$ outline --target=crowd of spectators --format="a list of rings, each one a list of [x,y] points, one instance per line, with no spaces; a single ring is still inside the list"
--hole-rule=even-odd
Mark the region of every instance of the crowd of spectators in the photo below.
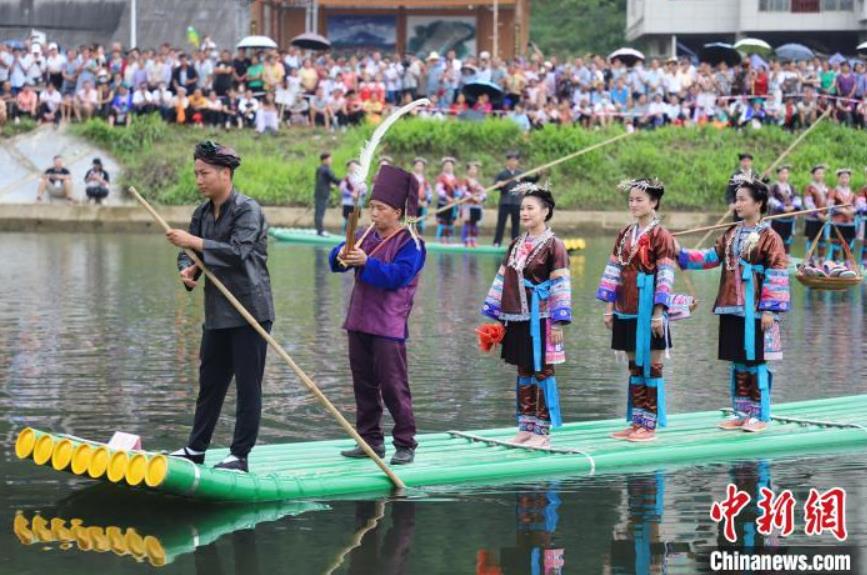
[[[629,129],[651,129],[664,125],[714,125],[720,127],[760,127],[771,123],[795,130],[810,124],[830,106],[833,121],[863,129],[867,123],[867,74],[864,61],[817,59],[794,62],[747,59],[740,65],[696,63],[688,59],[653,59],[630,66],[595,55],[565,60],[538,54],[505,62],[485,52],[459,61],[452,50],[446,54],[404,55],[311,53],[292,47],[286,50],[220,50],[207,36],[196,49],[187,51],[164,44],[153,50],[125,49],[120,44],[59,48],[55,43],[0,43],[0,125],[26,117],[45,123],[78,122],[97,116],[116,126],[128,125],[134,115],[157,113],[169,123],[230,129],[250,128],[262,133],[299,125],[316,125],[339,130],[363,122],[377,123],[392,107],[425,95],[433,103],[416,114],[436,118],[477,118],[493,114],[506,116],[528,131],[549,124],[595,127],[624,122]],[[467,90],[468,85],[482,86],[483,90]]]

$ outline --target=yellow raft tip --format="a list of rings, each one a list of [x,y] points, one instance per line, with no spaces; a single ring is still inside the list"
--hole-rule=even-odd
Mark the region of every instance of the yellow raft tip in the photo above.
[[[130,460],[125,472],[125,478],[128,484],[132,486],[138,486],[145,478],[148,466],[148,462],[147,457],[143,454],[139,453],[134,455]]]
[[[87,470],[89,477],[96,479],[101,477],[105,474],[108,467],[110,452],[106,446],[100,446],[93,451]]]
[[[52,437],[46,434],[39,437],[36,441],[33,453],[34,462],[38,465],[43,465],[51,459],[54,447],[54,441]]]
[[[62,471],[68,467],[71,461],[74,448],[73,443],[68,439],[64,438],[55,443],[52,454],[51,460],[51,464],[54,470],[58,471]]]
[[[73,451],[71,459],[71,470],[75,475],[82,475],[87,471],[93,455],[93,449],[87,444],[81,443]]]
[[[159,454],[152,457],[148,462],[145,477],[145,482],[148,487],[154,488],[160,485],[166,477],[168,469],[168,460],[166,456],[162,454]]]
[[[144,543],[146,554],[151,565],[155,567],[161,567],[166,565],[167,559],[166,553],[158,538],[149,535],[144,538]]]
[[[35,446],[36,438],[35,432],[31,427],[26,427],[18,433],[15,445],[15,450],[16,456],[20,459],[25,459],[32,454]]]
[[[117,483],[123,479],[130,462],[129,457],[125,451],[117,451],[111,455],[107,469],[107,479],[113,483]]]

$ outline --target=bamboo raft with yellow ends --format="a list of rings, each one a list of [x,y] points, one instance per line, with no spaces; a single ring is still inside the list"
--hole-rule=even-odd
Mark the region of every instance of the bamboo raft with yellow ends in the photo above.
[[[628,470],[649,465],[707,462],[762,456],[814,453],[867,447],[867,394],[774,405],[772,425],[762,433],[727,432],[717,428],[721,414],[726,416],[728,409],[672,415],[668,427],[658,432],[658,440],[642,445],[610,439],[609,434],[624,427],[623,418],[569,423],[553,433],[551,449],[509,445],[514,427],[467,432],[453,431],[421,435],[414,464],[392,468],[399,480],[409,489],[491,483]],[[54,470],[130,488],[150,490],[170,495],[213,501],[255,502],[334,498],[343,496],[390,493],[395,483],[370,460],[341,458],[339,451],[354,446],[352,439],[258,445],[248,459],[250,474],[209,468],[228,454],[226,449],[209,449],[204,466],[154,451],[111,450],[107,445],[71,436],[24,428],[18,435],[15,447],[17,457]]]

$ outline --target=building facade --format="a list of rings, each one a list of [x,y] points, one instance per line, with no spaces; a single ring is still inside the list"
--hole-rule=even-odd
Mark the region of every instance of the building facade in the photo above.
[[[789,42],[800,42],[820,52],[854,54],[857,43],[867,38],[867,0],[627,0],[626,36],[629,42],[642,47],[650,54],[671,56],[678,43],[694,51],[698,50],[704,43],[718,41],[732,41],[744,37],[760,37],[774,46]]]
[[[269,35],[282,47],[287,47],[294,36],[306,32],[314,32],[329,38],[334,52],[348,52],[377,49],[387,53],[413,53],[423,57],[432,51],[444,53],[453,48],[460,57],[486,50],[503,58],[510,58],[526,51],[529,38],[529,0],[373,0],[367,4],[355,0],[254,0],[250,5],[251,33]]]

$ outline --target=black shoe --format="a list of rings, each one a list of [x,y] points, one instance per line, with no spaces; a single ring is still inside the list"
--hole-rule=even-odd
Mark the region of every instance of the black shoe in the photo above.
[[[233,456],[231,460],[228,458],[215,465],[213,468],[216,469],[248,473],[247,457],[241,457]]]
[[[203,464],[205,459],[205,453],[190,453],[188,446],[181,449],[173,452],[168,455],[174,457],[186,459],[196,464]]]
[[[348,450],[341,451],[340,454],[345,457],[352,458],[367,458],[368,456],[366,452],[359,446],[356,446],[355,448]],[[375,446],[371,445],[371,447],[376,454],[382,459],[385,455],[385,450],[383,446]]]
[[[398,465],[409,464],[414,461],[414,449],[410,448],[398,447],[390,462],[393,465]]]

